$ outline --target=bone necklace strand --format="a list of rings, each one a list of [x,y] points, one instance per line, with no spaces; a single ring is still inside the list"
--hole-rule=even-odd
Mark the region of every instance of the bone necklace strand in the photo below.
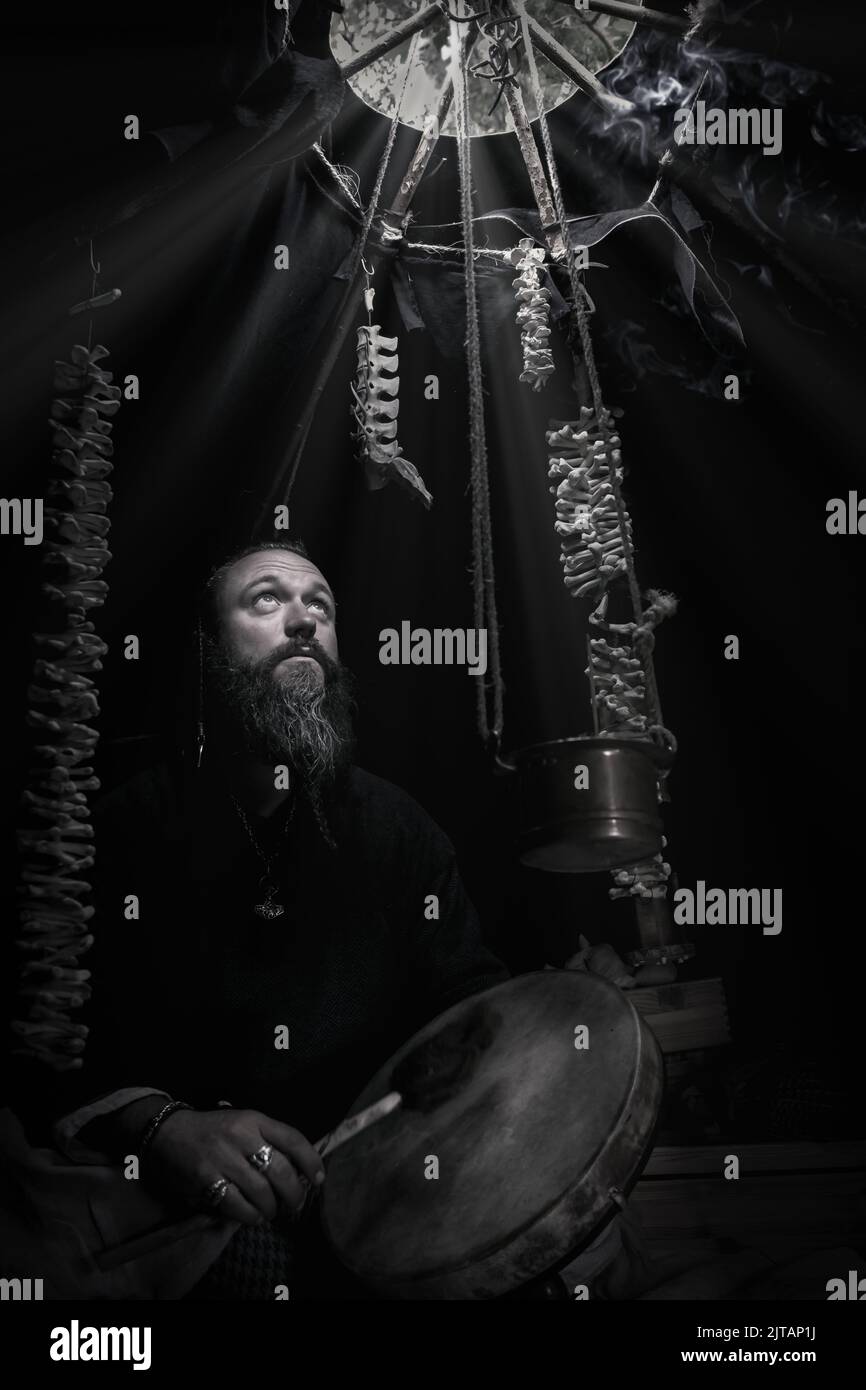
[[[265,867],[265,872],[258,886],[264,895],[264,901],[254,904],[254,911],[261,917],[268,921],[277,919],[285,914],[285,904],[274,901],[279,886],[273,871],[274,863],[278,856],[278,851],[269,856],[265,854],[254,835],[245,812],[233,795],[231,798],[240,819],[255,850]],[[294,802],[285,821],[284,834],[286,834],[294,815]]]

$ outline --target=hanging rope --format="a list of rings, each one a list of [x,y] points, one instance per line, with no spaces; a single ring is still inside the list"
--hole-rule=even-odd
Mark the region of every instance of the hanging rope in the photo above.
[[[313,144],[313,150],[319,157],[340,188],[346,195],[356,209],[361,210],[363,206],[360,199],[360,180],[358,174],[348,166],[332,163],[329,159],[320,143]]]
[[[468,48],[465,32],[452,29],[452,67],[454,84],[461,213],[465,253],[464,274],[467,331],[466,342],[469,398],[472,510],[473,598],[475,629],[487,628],[493,694],[493,728],[489,724],[487,692],[482,677],[477,682],[476,691],[478,732],[486,745],[493,737],[497,752],[503,725],[503,686],[501,672],[489,491],[488,464],[483,396],[483,385],[472,209],[472,167],[465,65]]]

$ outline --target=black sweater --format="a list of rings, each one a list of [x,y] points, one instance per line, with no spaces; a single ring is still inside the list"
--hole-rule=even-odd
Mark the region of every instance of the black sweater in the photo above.
[[[55,1115],[113,1089],[148,1085],[202,1108],[221,1101],[262,1111],[297,1127],[313,1142],[340,1120],[375,1070],[422,1024],[458,1000],[508,978],[506,969],[482,944],[478,921],[459,878],[452,843],[414,800],[396,786],[354,767],[334,817],[337,851],[327,848],[303,799],[266,821],[247,817],[262,848],[280,845],[282,918],[266,922],[253,912],[264,868],[223,784],[205,772],[186,779],[162,764],[119,787],[95,804],[94,945],[83,963],[93,971],[93,995],[84,1017],[91,1027],[83,1069],[67,1078],[50,1104]],[[130,894],[139,898],[139,919],[127,918]],[[288,1028],[288,1048],[274,1046],[280,1028]]]

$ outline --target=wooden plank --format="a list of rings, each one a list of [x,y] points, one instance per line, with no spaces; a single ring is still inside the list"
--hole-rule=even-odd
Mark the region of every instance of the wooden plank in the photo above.
[[[784,1244],[795,1253],[832,1244],[866,1243],[866,1187],[863,1172],[837,1173],[776,1175],[734,1180],[698,1178],[641,1179],[629,1197],[629,1206],[647,1239],[655,1244],[678,1245],[681,1239],[730,1238],[764,1249],[768,1240]]]
[[[651,1178],[659,1179],[723,1173],[726,1154],[736,1154],[740,1161],[741,1175],[778,1172],[802,1173],[841,1170],[861,1170],[866,1177],[866,1142],[860,1141],[825,1143],[804,1142],[783,1142],[742,1145],[732,1141],[725,1145],[693,1146],[658,1146],[653,1150],[641,1177],[641,1181]]]
[[[719,976],[703,979],[679,981],[668,984],[651,986],[641,986],[629,991],[628,996],[642,1014],[656,1012],[674,1012],[713,1002],[725,1004],[725,994],[723,981]]]
[[[677,1015],[652,1015],[644,1019],[655,1035],[664,1054],[691,1051],[727,1045],[731,1040],[729,1027],[726,1020],[696,1017],[683,1018]]]
[[[677,1052],[725,1045],[731,1041],[723,981],[716,978],[678,982],[668,985],[639,987],[628,992],[628,997],[656,1036],[663,1053]]]

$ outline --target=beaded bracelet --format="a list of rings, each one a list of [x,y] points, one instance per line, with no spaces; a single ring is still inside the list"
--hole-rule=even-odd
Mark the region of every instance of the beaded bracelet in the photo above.
[[[141,1158],[154,1139],[160,1126],[168,1116],[178,1110],[185,1109],[194,1109],[191,1105],[181,1101],[170,1101],[151,1118],[144,1130],[138,1144],[138,1157]]]

